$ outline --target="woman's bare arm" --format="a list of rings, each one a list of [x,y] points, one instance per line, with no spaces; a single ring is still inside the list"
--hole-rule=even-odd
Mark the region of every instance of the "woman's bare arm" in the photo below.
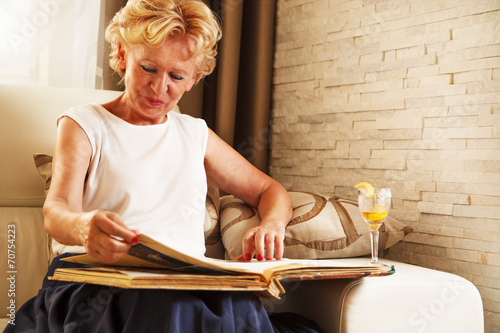
[[[44,226],[47,232],[59,242],[66,245],[83,245],[89,254],[105,262],[113,262],[126,255],[136,234],[124,225],[117,214],[111,212],[101,211],[83,212],[82,203],[84,184],[92,152],[92,147],[85,132],[75,121],[67,117],[63,117],[58,123],[58,132],[53,163],[53,174],[50,189],[43,208],[44,218]]]
[[[288,193],[279,183],[256,168],[215,134],[213,131],[209,130],[208,144],[205,159],[205,166],[208,178],[208,182],[228,193],[235,195],[251,205],[257,207],[262,221],[259,226],[248,230],[243,240],[243,254],[239,259],[249,259],[256,255],[257,259],[281,259],[283,254],[283,244],[285,228],[292,216],[291,199]]]

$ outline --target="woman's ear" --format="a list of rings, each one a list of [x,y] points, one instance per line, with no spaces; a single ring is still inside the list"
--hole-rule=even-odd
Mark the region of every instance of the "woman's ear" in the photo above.
[[[126,52],[125,48],[121,42],[118,42],[118,52],[117,56],[120,68],[124,70],[126,69]]]
[[[194,84],[196,81],[196,75],[193,75],[192,79],[189,81],[188,82],[188,83],[185,90],[186,92],[191,90],[194,85]]]

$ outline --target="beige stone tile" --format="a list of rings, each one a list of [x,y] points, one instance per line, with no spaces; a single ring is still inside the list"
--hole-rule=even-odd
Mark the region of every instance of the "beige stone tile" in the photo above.
[[[430,202],[422,202],[422,201],[418,203],[418,208],[419,212],[423,213],[432,214],[448,215],[452,215],[453,211],[453,204],[440,203]]]

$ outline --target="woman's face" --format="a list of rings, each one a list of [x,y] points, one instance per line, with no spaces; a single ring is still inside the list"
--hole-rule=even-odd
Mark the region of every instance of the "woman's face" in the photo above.
[[[184,37],[169,37],[158,49],[144,44],[137,44],[124,47],[120,45],[119,55],[120,65],[125,71],[125,83],[126,89],[122,101],[125,108],[124,119],[135,124],[155,124],[164,122],[166,119],[165,115],[174,108],[184,93],[192,88],[195,81],[196,62],[192,54],[192,41]]]

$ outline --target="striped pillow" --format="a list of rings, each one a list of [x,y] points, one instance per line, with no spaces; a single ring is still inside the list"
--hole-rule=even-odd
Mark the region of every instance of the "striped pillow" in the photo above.
[[[284,258],[311,259],[356,257],[370,254],[370,229],[363,219],[355,201],[333,197],[328,198],[317,194],[302,192],[290,192],[293,203],[293,214],[292,219],[286,228],[284,243]],[[258,225],[261,221],[256,209],[245,203],[240,199],[230,196],[226,196],[221,199],[220,224],[223,244],[226,250],[226,259],[234,259],[242,253],[242,239],[248,229]],[[382,250],[390,247],[412,231],[409,227],[388,216],[384,223],[379,230],[380,234],[379,247]]]

